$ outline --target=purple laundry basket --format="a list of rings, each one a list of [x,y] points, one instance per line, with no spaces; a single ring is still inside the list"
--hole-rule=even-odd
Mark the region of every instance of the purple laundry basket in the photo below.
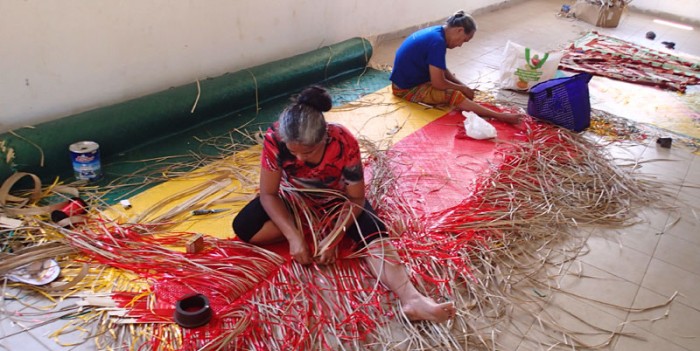
[[[527,113],[532,116],[553,123],[557,125],[574,131],[579,132],[590,126],[590,114],[591,110],[588,83],[591,79],[592,75],[588,73],[581,73],[570,77],[556,78],[539,83],[532,87],[529,91],[529,95]]]

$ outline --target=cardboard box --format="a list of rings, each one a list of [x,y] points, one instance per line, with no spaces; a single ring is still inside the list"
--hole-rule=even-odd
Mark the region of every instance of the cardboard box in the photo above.
[[[625,6],[623,2],[612,6],[584,1],[580,1],[575,4],[574,11],[576,18],[599,27],[609,28],[613,28],[618,26],[621,17]]]

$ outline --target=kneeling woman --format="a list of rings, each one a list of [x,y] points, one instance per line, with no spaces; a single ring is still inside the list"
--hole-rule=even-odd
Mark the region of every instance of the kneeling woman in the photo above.
[[[307,194],[307,204],[337,211],[350,208],[352,213],[335,217],[342,223],[336,223],[334,228],[340,228],[360,247],[366,247],[368,251],[366,259],[372,270],[382,283],[399,296],[403,311],[409,319],[442,322],[452,317],[456,311],[453,302],[439,303],[419,292],[411,282],[404,266],[399,264],[399,258],[390,242],[383,238],[387,236],[385,224],[378,220],[372,207],[365,199],[365,188],[361,158],[358,142],[346,128],[338,124],[326,123],[323,113],[332,109],[332,100],[328,93],[320,87],[312,87],[303,91],[294,102],[283,111],[278,120],[265,133],[261,164],[260,195],[243,208],[233,221],[233,229],[241,240],[258,245],[273,243],[287,239],[291,255],[299,264],[332,264],[336,261],[337,245],[332,245],[315,258],[292,214],[293,205],[283,200],[280,187],[296,189]],[[327,197],[313,195],[315,190],[339,192],[342,196],[335,198],[350,202],[350,206],[339,206]]]

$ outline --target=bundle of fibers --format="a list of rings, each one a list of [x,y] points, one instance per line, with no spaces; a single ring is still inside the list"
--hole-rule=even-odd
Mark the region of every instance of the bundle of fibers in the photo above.
[[[376,314],[394,314],[381,305],[390,305],[387,290],[366,285],[371,276],[356,259],[342,260],[331,268],[316,267],[306,268],[292,262],[287,254],[283,256],[236,240],[224,240],[207,237],[204,250],[196,255],[173,250],[184,245],[190,235],[186,233],[153,233],[144,227],[119,225],[91,221],[70,233],[69,242],[94,262],[135,273],[141,282],[149,282],[148,287],[139,291],[114,291],[110,294],[112,303],[103,306],[120,312],[101,316],[104,320],[94,332],[99,346],[106,349],[126,344],[160,350],[237,349],[306,349],[318,347],[332,348],[337,341],[357,343],[377,329]],[[178,299],[197,292],[208,297],[215,317],[204,327],[173,332],[174,306]],[[135,325],[140,332],[118,332],[126,328],[133,329]],[[329,332],[335,335],[331,338],[324,335]]]
[[[454,319],[441,324],[408,321],[395,296],[376,281],[361,258],[368,252],[349,253],[333,266],[299,266],[281,249],[278,254],[233,240],[207,238],[207,250],[195,256],[166,248],[183,242],[182,235],[152,235],[140,228],[123,228],[115,224],[84,232],[72,243],[97,262],[136,272],[151,288],[123,295],[116,290],[112,296],[123,313],[117,318],[106,314],[101,325],[111,332],[96,335],[99,345],[107,349],[118,345],[157,350],[242,350],[381,349],[428,350],[501,349],[501,340],[510,333],[522,337],[525,331],[514,316],[535,315],[549,302],[548,297],[558,290],[552,279],[565,263],[575,259],[583,244],[575,229],[584,225],[624,226],[634,219],[634,208],[661,199],[657,185],[637,179],[632,172],[615,166],[596,144],[581,135],[527,120],[526,141],[504,147],[503,162],[478,179],[473,194],[459,205],[434,213],[417,216],[407,204],[392,172],[392,152],[363,142],[371,175],[367,194],[393,235],[391,239],[417,288],[438,301],[453,300],[459,311]],[[604,330],[591,323],[588,330],[573,330],[537,314],[540,329],[546,334],[539,342],[552,346],[583,349],[601,348],[622,334],[618,330]],[[181,329],[169,319],[175,299],[192,290],[208,295],[216,315],[208,325],[194,329]],[[604,337],[598,344],[587,344],[580,336],[593,334]],[[300,221],[321,217],[301,212],[296,214]],[[136,319],[128,322],[122,319],[130,316]]]
[[[589,303],[633,313],[641,311],[584,298],[560,289],[557,284],[567,264],[584,252],[585,236],[578,231],[586,227],[622,228],[637,222],[636,210],[649,205],[664,206],[670,199],[659,182],[643,179],[634,173],[634,168],[619,167],[601,145],[583,135],[526,120],[526,141],[504,144],[501,149],[503,161],[477,180],[471,195],[458,205],[436,212],[416,217],[413,210],[396,199],[406,199],[399,186],[391,187],[389,167],[380,167],[377,179],[370,183],[370,193],[376,198],[389,198],[393,201],[379,201],[377,207],[381,217],[404,234],[395,243],[416,280],[431,283],[433,296],[450,296],[461,310],[447,334],[441,334],[440,342],[414,333],[411,349],[507,349],[510,345],[500,343],[512,336],[528,339],[526,320],[535,321],[539,332],[533,341],[545,349],[596,349],[607,346],[621,334],[622,325],[609,329],[601,328],[596,321],[573,315],[580,325],[573,326],[560,324],[551,312],[542,314],[543,309],[568,315],[572,312],[560,308],[553,295],[559,294],[582,299]],[[391,153],[375,152],[373,160],[390,163]]]

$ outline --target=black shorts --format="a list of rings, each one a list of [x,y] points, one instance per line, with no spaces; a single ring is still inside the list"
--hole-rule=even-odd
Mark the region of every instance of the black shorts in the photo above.
[[[376,213],[368,201],[365,201],[364,210],[357,219],[357,223],[352,223],[346,230],[346,235],[361,247],[380,237],[388,237],[385,224],[377,218]],[[271,219],[267,214],[262,205],[259,197],[256,197],[243,208],[236,216],[233,221],[232,225],[234,232],[238,238],[248,243],[254,235],[259,232],[263,225]]]

